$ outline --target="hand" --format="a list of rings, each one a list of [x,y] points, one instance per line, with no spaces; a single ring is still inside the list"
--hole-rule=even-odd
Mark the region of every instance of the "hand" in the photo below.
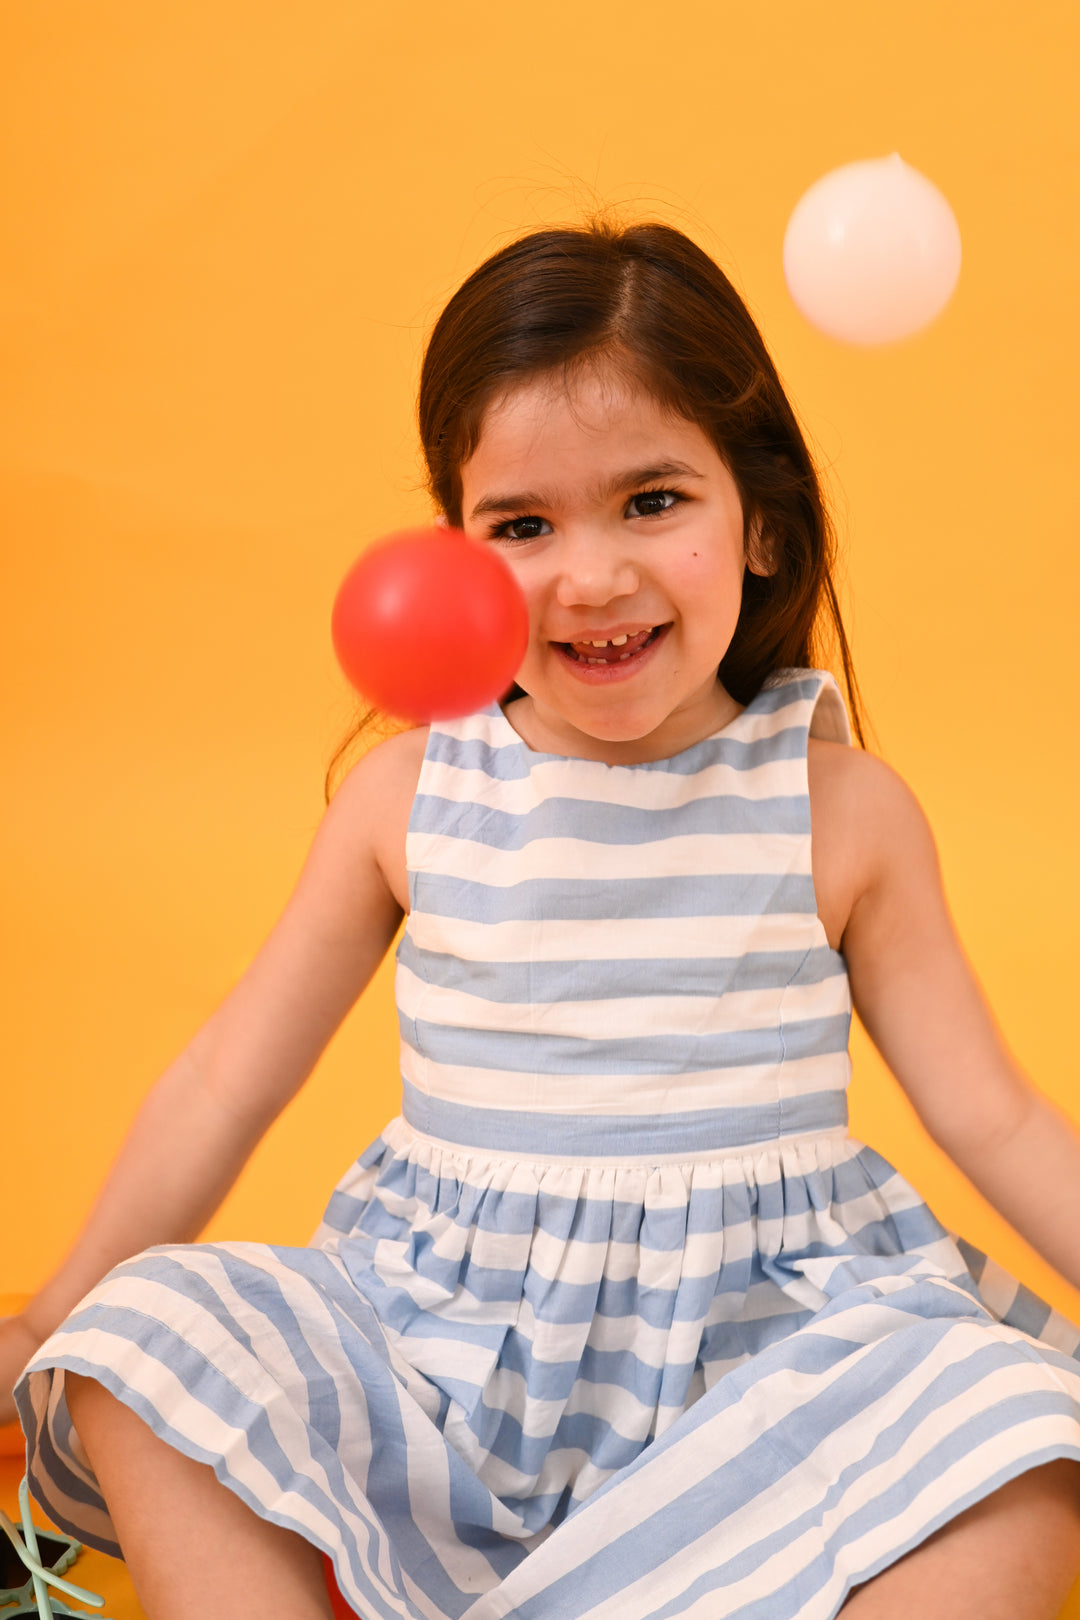
[[[0,1319],[0,1426],[16,1423],[16,1412],[12,1390],[23,1368],[43,1342],[43,1337],[31,1327],[22,1314]]]

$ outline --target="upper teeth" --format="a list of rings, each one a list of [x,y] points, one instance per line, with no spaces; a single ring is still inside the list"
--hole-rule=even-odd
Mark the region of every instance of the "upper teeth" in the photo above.
[[[628,634],[624,634],[611,638],[610,641],[604,640],[583,641],[577,644],[582,645],[592,645],[597,648],[601,648],[610,645],[617,646],[621,646],[625,644],[629,638]]]

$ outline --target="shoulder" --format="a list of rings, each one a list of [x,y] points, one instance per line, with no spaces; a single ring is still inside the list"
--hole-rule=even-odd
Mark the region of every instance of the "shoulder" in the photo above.
[[[835,741],[810,737],[807,748],[807,763],[811,794],[820,799],[832,814],[861,821],[885,818],[892,824],[925,822],[925,816],[913,791],[895,769],[879,757],[861,748]]]
[[[393,734],[370,747],[350,769],[343,779],[335,795],[335,801],[344,795],[351,799],[368,798],[375,791],[394,792],[411,785],[414,792],[425,753],[430,727],[425,725]]]
[[[898,884],[917,890],[940,883],[936,848],[929,822],[914,792],[895,769],[873,753],[835,741],[811,738],[806,752],[812,828],[814,877],[822,918],[834,947],[846,950],[850,940],[850,924],[860,906],[865,910],[868,897],[890,892]]]
[[[431,728],[425,724],[387,737],[369,749],[345,776],[331,803],[339,815],[364,825],[373,855],[385,882],[404,912],[409,909],[405,840],[408,824]]]

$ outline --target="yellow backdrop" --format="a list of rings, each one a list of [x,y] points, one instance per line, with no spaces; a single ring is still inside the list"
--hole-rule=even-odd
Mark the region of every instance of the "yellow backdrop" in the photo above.
[[[283,906],[322,812],[322,774],[353,708],[330,648],[328,617],[336,583],[369,538],[428,516],[411,411],[423,337],[449,293],[488,252],[525,228],[575,218],[596,198],[681,224],[722,262],[750,303],[828,477],[844,548],[847,615],[878,751],[910,782],[935,824],[954,918],[1009,1044],[1035,1083],[1080,1122],[1074,1028],[1077,894],[1075,665],[1077,128],[1071,105],[1080,20],[1064,3],[831,4],[546,0],[542,8],[469,0],[462,6],[200,0],[162,6],[110,0],[89,7],[42,3],[4,8],[4,504],[6,509],[4,823],[7,848],[3,1291],[34,1290],[72,1239],[141,1096],[241,974]],[[789,212],[808,185],[837,164],[897,151],[950,198],[965,242],[961,283],[945,315],[917,339],[875,352],[844,347],[807,326],[782,281],[781,244]],[[208,1229],[208,1236],[305,1242],[338,1175],[398,1108],[391,956]],[[928,1140],[902,1093],[856,1027],[851,1129],[894,1161],[940,1214],[1076,1320],[1080,1297],[1018,1238]]]

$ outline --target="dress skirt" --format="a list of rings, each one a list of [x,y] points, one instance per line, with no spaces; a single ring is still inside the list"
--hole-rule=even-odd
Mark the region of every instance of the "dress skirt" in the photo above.
[[[341,1180],[309,1248],[229,1242],[149,1249],[110,1272],[36,1354],[17,1390],[33,1494],[58,1525],[98,1549],[120,1553],[107,1509],[66,1410],[64,1374],[94,1376],[179,1451],[204,1463],[257,1514],[302,1535],[332,1559],[341,1591],[364,1617],[549,1620],[832,1620],[853,1587],[885,1569],[962,1511],[1030,1468],[1080,1453],[1080,1331],[939,1222],[914,1190],[878,1152],[836,1129],[673,1160],[596,1161],[473,1151],[424,1135],[399,1115]]]

